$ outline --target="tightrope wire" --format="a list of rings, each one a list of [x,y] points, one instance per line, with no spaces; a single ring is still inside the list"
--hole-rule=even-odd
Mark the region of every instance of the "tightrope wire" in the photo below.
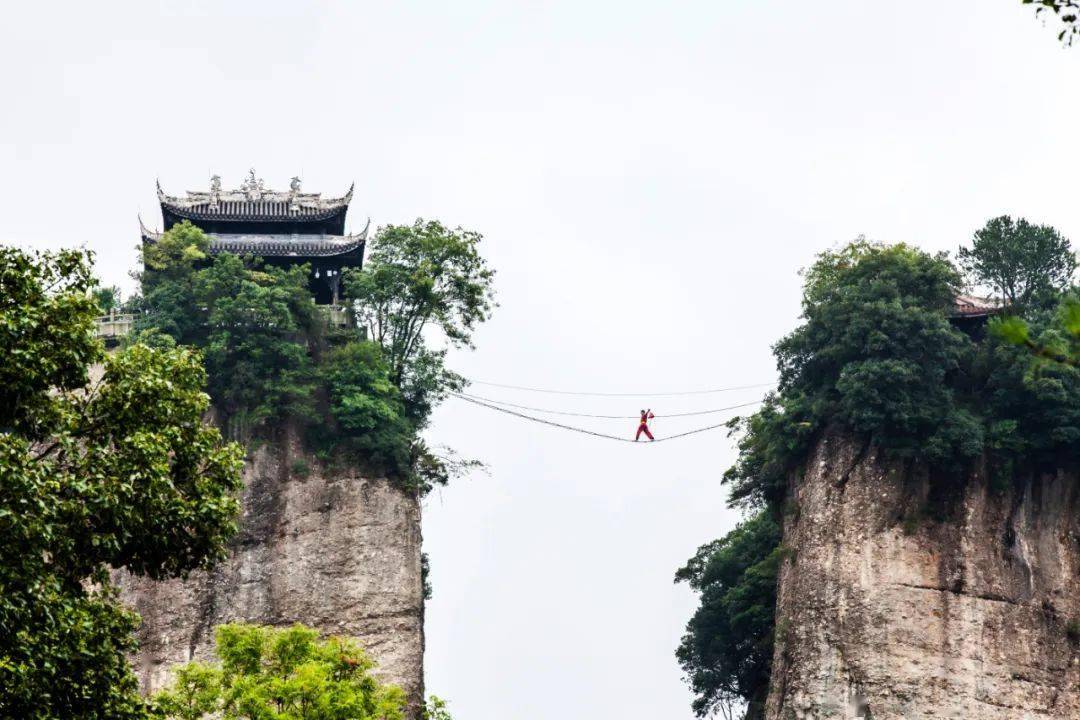
[[[475,395],[468,393],[457,393],[463,397],[478,401],[491,403],[497,405],[553,415],[607,419],[634,420],[639,419],[639,415],[610,415],[583,413],[553,410],[522,405]],[[655,417],[660,418],[684,417],[713,414],[730,410],[743,408],[762,403],[761,399],[727,407],[705,410],[666,414],[656,414]]]
[[[449,393],[454,397],[476,405],[535,422],[587,435],[623,442],[635,443],[636,441],[628,438],[608,434],[568,425],[524,414],[502,407],[459,393]],[[700,433],[727,426],[727,422],[725,422],[676,434],[658,439],[650,442],[662,442]]]
[[[473,384],[539,393],[566,395],[604,397],[661,397],[694,395],[720,393],[738,390],[770,387],[776,384],[775,382],[731,387],[692,391],[649,393],[610,393],[582,392],[546,389],[471,380]]]

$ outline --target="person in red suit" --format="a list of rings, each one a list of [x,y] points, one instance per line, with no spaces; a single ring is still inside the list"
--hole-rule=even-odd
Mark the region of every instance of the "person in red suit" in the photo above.
[[[641,410],[640,417],[640,421],[635,438],[635,442],[639,440],[640,436],[644,433],[651,442],[655,440],[648,427],[648,421],[656,416],[649,410]]]

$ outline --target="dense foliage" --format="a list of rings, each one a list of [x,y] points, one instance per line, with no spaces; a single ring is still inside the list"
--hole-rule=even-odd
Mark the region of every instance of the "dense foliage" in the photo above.
[[[230,493],[239,486],[240,449],[223,443],[218,432],[200,422],[209,400],[203,389],[206,377],[198,354],[184,349],[154,349],[137,344],[107,358],[93,335],[93,322],[99,311],[88,255],[77,251],[35,255],[0,247],[0,583],[0,718],[140,718],[145,710],[126,660],[137,618],[118,604],[108,569],[121,568],[154,578],[174,577],[205,566],[221,556],[234,528],[237,505]],[[91,379],[93,365],[100,365],[101,378]]]
[[[702,546],[676,575],[676,582],[685,581],[702,596],[700,605],[690,621],[677,653],[677,657],[696,696],[692,709],[701,717],[720,711],[730,718],[734,705],[748,703],[748,717],[760,717],[767,694],[772,655],[777,573],[780,560],[780,528],[768,512],[759,512],[721,539]]]
[[[359,320],[371,339],[382,347],[394,382],[404,384],[408,375],[431,373],[430,369],[417,367],[417,363],[430,363],[433,359],[425,357],[424,330],[429,324],[438,328],[449,342],[455,345],[469,345],[475,327],[490,317],[492,306],[491,286],[494,275],[479,253],[480,234],[473,232],[447,229],[438,222],[417,220],[412,226],[389,226],[379,231],[363,269],[346,273],[345,282],[348,296],[355,301]]]
[[[478,252],[479,234],[447,229],[438,223],[417,221],[414,225],[382,228],[370,242],[370,256],[362,270],[347,271],[344,278],[349,310],[358,321],[350,327],[329,327],[309,290],[307,265],[284,269],[265,265],[260,259],[230,255],[209,256],[207,235],[189,223],[180,223],[144,249],[143,297],[135,299],[143,341],[168,337],[172,342],[199,347],[205,355],[214,405],[236,438],[267,431],[287,421],[304,428],[313,448],[327,455],[344,452],[370,470],[396,477],[407,487],[425,490],[470,465],[430,451],[419,437],[435,405],[465,381],[444,367],[445,351],[430,348],[424,329],[436,326],[451,344],[469,344],[474,327],[491,315],[493,275]]]
[[[1045,357],[1075,357],[1080,333],[1080,293],[1066,287],[1075,266],[1068,244],[1054,230],[1039,229],[1042,239],[1051,238],[1052,253],[1023,234],[1002,232],[968,254],[969,282],[986,281],[990,257],[1042,258],[1012,281],[994,284],[1014,293],[1016,318],[998,321],[996,333],[950,321],[950,310],[963,278],[945,255],[931,255],[906,245],[880,246],[860,240],[837,251],[823,253],[805,275],[802,324],[774,347],[781,381],[757,413],[731,425],[740,434],[738,460],[723,476],[731,488],[731,504],[756,512],[752,519],[712,545],[705,545],[679,574],[701,591],[701,606],[689,625],[678,656],[697,697],[695,708],[702,716],[738,698],[747,703],[752,718],[768,675],[769,655],[753,658],[746,649],[771,637],[779,537],[765,532],[780,515],[788,480],[797,473],[813,443],[830,429],[845,432],[888,455],[928,470],[933,483],[930,502],[944,503],[951,489],[964,481],[974,461],[985,457],[992,481],[1003,487],[1019,472],[1080,464],[1080,369],[1070,362],[1050,362]],[[948,508],[927,507],[930,516],[946,516]],[[755,658],[749,670],[729,659]],[[1020,247],[991,248],[993,242]]]
[[[209,720],[223,717],[238,720],[402,720],[405,715],[405,695],[398,687],[381,684],[372,674],[374,664],[353,640],[335,637],[320,641],[316,630],[299,625],[283,629],[241,624],[226,624],[218,627],[215,634],[216,663],[191,662],[176,669],[172,686],[154,696],[153,700],[158,716],[167,720]]]
[[[732,502],[757,507],[780,503],[789,472],[799,464],[813,437],[830,424],[841,425],[899,455],[920,457],[939,466],[954,468],[981,450],[981,429],[965,404],[957,402],[953,380],[971,353],[972,341],[949,323],[948,312],[961,278],[944,256],[932,256],[904,245],[881,247],[858,241],[838,251],[823,253],[806,275],[803,305],[804,323],[774,347],[781,378],[778,391],[769,397],[761,411],[745,422],[738,461],[724,476],[732,485]]]
[[[1080,367],[1080,298],[1074,293],[1069,293],[1064,298],[1057,311],[1056,325],[1052,325],[1053,332],[1044,332],[1039,341],[1032,337],[1032,327],[1023,317],[1012,315],[993,319],[990,326],[991,332],[1004,342],[1023,347],[1044,360]]]
[[[1026,308],[1037,302],[1054,298],[1069,286],[1077,265],[1068,240],[1051,226],[1033,224],[1023,218],[1013,219],[1008,216],[999,216],[990,220],[974,234],[971,247],[961,247],[956,256],[972,283],[990,288],[1009,308]]]
[[[726,474],[735,504],[758,507],[780,503],[788,474],[797,468],[812,439],[829,426],[843,428],[895,457],[910,459],[934,470],[941,483],[963,475],[971,461],[989,451],[994,469],[1041,461],[1074,462],[1080,457],[1076,436],[1080,425],[1080,375],[1075,368],[1048,365],[996,336],[969,336],[949,322],[948,312],[961,278],[945,256],[933,256],[903,245],[883,247],[857,242],[837,252],[824,253],[806,275],[802,325],[776,345],[781,384],[759,413],[745,421],[738,462]],[[1046,345],[1063,342],[1057,317],[1072,295],[1067,293],[1049,299],[1054,307],[1030,307],[1025,313],[1033,336]]]

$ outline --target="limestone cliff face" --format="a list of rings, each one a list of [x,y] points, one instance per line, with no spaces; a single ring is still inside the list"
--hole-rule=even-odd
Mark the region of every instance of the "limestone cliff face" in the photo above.
[[[980,471],[947,498],[934,498],[931,507],[948,507],[951,517],[938,520],[913,515],[926,506],[930,480],[846,439],[834,436],[823,439],[810,458],[804,474],[790,484],[783,540],[790,553],[780,572],[774,667],[766,720],[869,718],[876,720],[943,718],[971,720],[1080,719],[1080,480],[1064,473],[1032,477],[1005,491],[992,490]]]
[[[190,579],[159,582],[123,575],[119,579],[124,600],[144,618],[139,633],[140,648],[132,663],[145,691],[159,689],[167,680],[172,664],[210,657],[215,625],[236,620],[275,625],[303,623],[331,634],[355,637],[378,663],[379,676],[404,688],[415,708],[423,694],[423,596],[421,572],[421,511],[418,497],[398,489],[384,479],[365,478],[350,470],[328,470],[304,455],[295,439],[254,449],[245,468],[240,530],[227,559],[212,571],[194,574]]]

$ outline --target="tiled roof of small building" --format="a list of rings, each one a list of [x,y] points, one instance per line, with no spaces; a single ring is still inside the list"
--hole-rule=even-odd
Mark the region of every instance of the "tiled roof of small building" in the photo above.
[[[209,234],[210,245],[209,250],[211,254],[230,253],[240,255],[253,255],[263,257],[288,257],[292,256],[309,257],[342,255],[363,248],[367,238],[369,222],[359,234],[339,235],[275,234]],[[145,241],[155,242],[162,234],[146,228],[140,219],[140,232]]]
[[[954,308],[952,314],[953,317],[983,317],[993,315],[1001,311],[1002,307],[1000,302],[992,298],[986,298],[969,295],[958,295],[954,300]]]
[[[212,176],[210,191],[187,191],[185,198],[164,193],[159,182],[157,186],[158,197],[163,209],[171,212],[178,217],[194,220],[283,221],[313,221],[324,220],[346,211],[351,200],[353,191],[352,185],[344,196],[337,198],[323,198],[320,193],[300,193],[300,179],[293,177],[288,191],[275,191],[265,187],[262,179],[256,178],[254,170],[250,170],[249,176],[239,188],[232,190],[222,190],[219,175]]]

